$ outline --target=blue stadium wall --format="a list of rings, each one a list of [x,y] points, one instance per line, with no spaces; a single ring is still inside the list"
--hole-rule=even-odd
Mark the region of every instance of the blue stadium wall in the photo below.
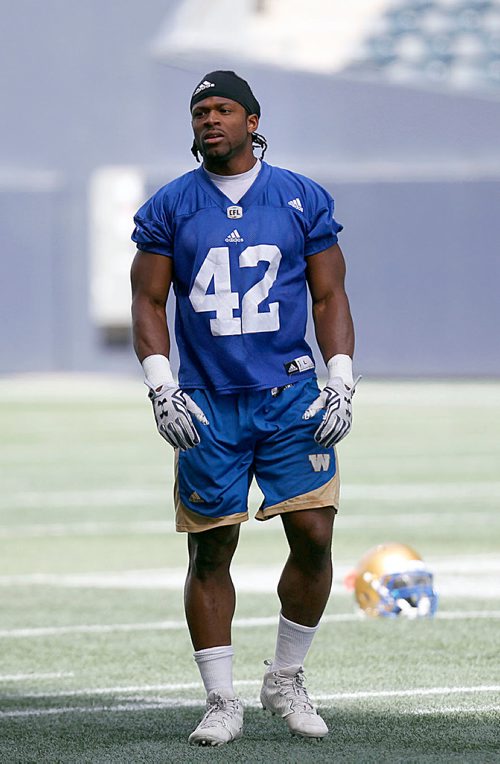
[[[500,100],[396,87],[341,77],[325,77],[234,65],[251,81],[264,109],[260,130],[269,139],[268,161],[312,175],[334,193],[348,267],[348,287],[357,328],[357,367],[368,376],[496,376],[500,374],[499,226],[500,196]],[[199,75],[220,64],[203,58],[179,69],[151,58],[151,42],[172,3],[156,0],[84,3],[24,0],[16,4],[2,3],[3,22],[0,31],[0,77],[6,117],[0,125],[0,220],[4,250],[0,283],[1,337],[0,371],[102,370],[126,373],[138,371],[130,345],[107,345],[92,323],[89,310],[88,189],[92,172],[103,165],[131,164],[143,167],[151,190],[191,167],[188,96]]]

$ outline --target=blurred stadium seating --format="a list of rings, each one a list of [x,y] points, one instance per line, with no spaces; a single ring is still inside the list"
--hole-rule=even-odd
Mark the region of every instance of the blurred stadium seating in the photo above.
[[[452,87],[490,91],[500,88],[500,0],[395,0],[382,15],[374,30],[364,42],[355,61],[347,67],[347,71],[367,75],[381,75],[391,81],[424,85],[441,84]]]

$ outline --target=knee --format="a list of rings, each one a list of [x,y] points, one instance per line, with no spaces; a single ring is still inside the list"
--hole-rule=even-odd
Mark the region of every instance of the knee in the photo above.
[[[313,532],[304,538],[299,550],[299,556],[305,563],[309,567],[316,569],[321,569],[330,564],[331,558],[331,538],[325,534]]]
[[[303,517],[297,532],[288,534],[291,552],[297,562],[305,567],[319,570],[331,564],[332,530],[332,524],[326,521],[325,515],[314,514],[307,518]]]
[[[204,533],[191,535],[189,541],[189,568],[190,574],[200,579],[204,579],[219,572],[228,570],[237,544],[238,534],[233,533],[215,534],[212,530]]]

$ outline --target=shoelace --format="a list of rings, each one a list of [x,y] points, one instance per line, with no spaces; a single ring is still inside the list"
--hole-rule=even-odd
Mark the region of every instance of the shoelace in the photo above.
[[[278,673],[276,678],[276,682],[280,687],[284,686],[284,694],[291,690],[297,698],[292,701],[292,707],[303,710],[305,712],[310,712],[315,713],[314,707],[308,695],[306,687],[304,685],[306,679],[302,670],[290,677],[284,676]]]
[[[225,719],[231,719],[235,711],[236,711],[237,701],[231,699],[227,699],[219,695],[216,695],[206,712],[200,724],[204,724],[209,721],[211,716],[216,712],[222,712]]]

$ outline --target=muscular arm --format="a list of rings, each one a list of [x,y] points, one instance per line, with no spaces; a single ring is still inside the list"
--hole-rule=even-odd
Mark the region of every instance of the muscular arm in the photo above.
[[[344,285],[346,268],[344,258],[340,246],[336,244],[328,249],[307,258],[307,264],[306,275],[313,303],[313,316],[317,341],[325,362],[337,354],[346,354],[352,358],[354,351],[354,328],[348,300]]]
[[[166,256],[138,251],[134,259],[131,270],[132,298],[132,319],[134,348],[140,362],[149,355],[158,354],[169,356],[170,348],[170,340],[166,320],[165,311],[166,303],[172,280],[173,267],[171,258]]]

